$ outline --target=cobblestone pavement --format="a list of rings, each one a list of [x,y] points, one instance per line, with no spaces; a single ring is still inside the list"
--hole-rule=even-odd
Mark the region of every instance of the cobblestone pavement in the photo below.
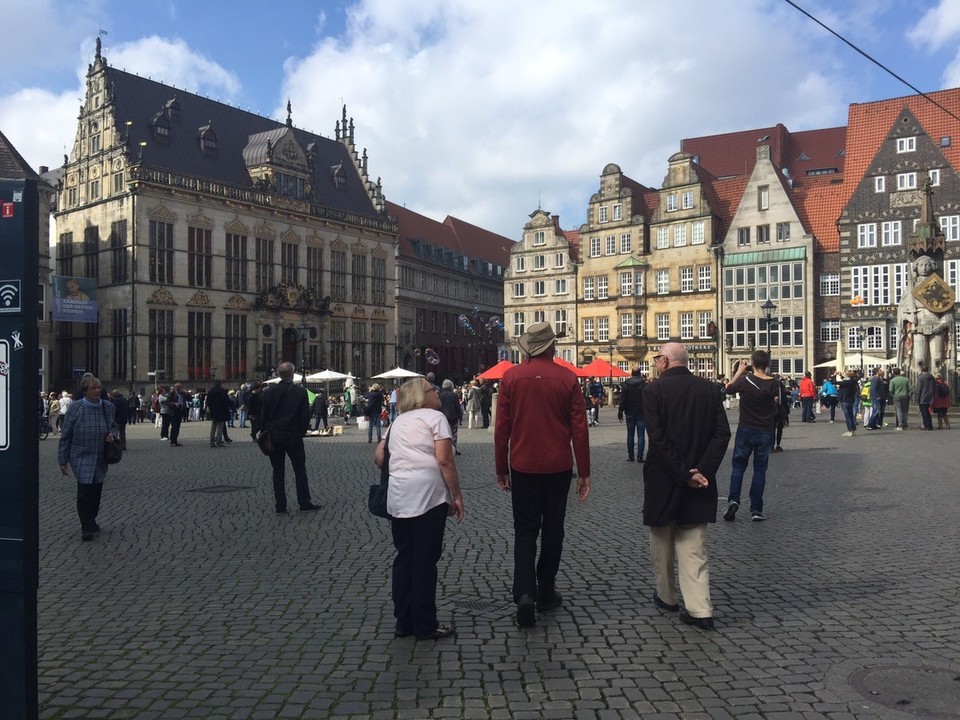
[[[674,614],[654,609],[646,532],[640,523],[641,465],[626,462],[623,427],[605,410],[599,428],[591,429],[595,489],[585,504],[570,507],[560,589],[566,604],[525,631],[515,626],[510,598],[512,542],[509,499],[494,483],[491,433],[462,429],[460,468],[468,515],[462,526],[449,522],[439,579],[440,621],[454,620],[458,637],[433,643],[394,639],[388,580],[393,553],[387,523],[366,513],[366,489],[378,476],[367,441],[354,426],[341,437],[308,439],[307,458],[317,513],[274,514],[267,461],[239,427],[228,448],[209,449],[206,423],[185,423],[179,449],[160,442],[152,424],[130,427],[125,460],[109,471],[99,520],[104,532],[95,542],[82,543],[75,511],[75,484],[57,471],[55,435],[40,444],[40,513],[39,670],[41,718],[723,718],[785,720],[816,718],[960,718],[960,630],[957,433],[884,430],[844,438],[842,423],[794,424],[786,430],[783,453],[772,456],[766,492],[767,523],[750,523],[748,513],[709,528],[711,575],[718,630],[710,633],[682,625]],[[729,479],[729,452],[720,476],[721,504]]]

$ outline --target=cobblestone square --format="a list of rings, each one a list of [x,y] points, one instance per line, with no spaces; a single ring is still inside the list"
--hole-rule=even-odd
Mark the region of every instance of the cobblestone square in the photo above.
[[[353,426],[340,437],[307,439],[308,468],[314,501],[325,506],[316,513],[274,514],[269,465],[243,428],[231,429],[232,446],[209,449],[207,422],[183,424],[180,449],[161,443],[151,423],[131,426],[124,460],[108,472],[99,521],[104,533],[94,542],[81,543],[75,508],[75,482],[59,475],[55,435],[40,443],[40,515],[39,668],[41,718],[642,718],[745,719],[960,718],[960,628],[957,440],[953,433],[882,430],[845,439],[842,422],[793,423],[784,433],[784,453],[771,456],[765,496],[766,523],[751,523],[747,513],[709,528],[712,588],[718,630],[705,633],[654,607],[646,530],[641,523],[642,465],[626,462],[625,431],[607,409],[592,432],[593,493],[583,506],[572,495],[559,588],[565,604],[525,631],[515,626],[511,601],[512,535],[509,497],[495,486],[491,432],[461,428],[460,472],[468,514],[463,525],[448,524],[439,582],[440,618],[456,623],[457,638],[435,642],[394,639],[389,585],[393,551],[387,523],[367,514],[366,491],[379,478],[366,437]],[[729,478],[729,450],[718,480],[723,505]]]

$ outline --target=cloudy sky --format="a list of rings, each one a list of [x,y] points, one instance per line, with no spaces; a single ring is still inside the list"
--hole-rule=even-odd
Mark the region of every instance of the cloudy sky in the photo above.
[[[783,124],[793,131],[846,124],[847,105],[913,93],[782,0],[286,0],[272,3],[256,0],[133,3],[123,0],[0,0],[5,28],[0,79],[0,128],[33,166],[58,166],[73,142],[85,71],[99,32],[110,64],[280,119],[289,97],[296,125],[330,137],[344,102],[355,121],[357,143],[368,149],[370,174],[381,177],[388,198],[438,220],[449,214],[516,239],[537,206],[559,215],[564,228],[579,227],[603,166],[613,161],[638,182],[657,188],[682,138]],[[925,92],[960,85],[960,0],[794,0],[801,6]]]

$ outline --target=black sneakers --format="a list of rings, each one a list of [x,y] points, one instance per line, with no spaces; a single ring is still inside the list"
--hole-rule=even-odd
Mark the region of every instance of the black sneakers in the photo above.
[[[739,508],[739,503],[735,501],[730,501],[725,512],[724,511],[723,519],[727,521],[733,521]]]

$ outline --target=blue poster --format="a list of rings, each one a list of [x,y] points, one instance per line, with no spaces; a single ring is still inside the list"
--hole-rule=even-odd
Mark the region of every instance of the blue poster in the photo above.
[[[98,323],[98,305],[96,299],[97,283],[96,279],[70,276],[52,276],[53,296],[53,320],[58,321],[92,323]]]

